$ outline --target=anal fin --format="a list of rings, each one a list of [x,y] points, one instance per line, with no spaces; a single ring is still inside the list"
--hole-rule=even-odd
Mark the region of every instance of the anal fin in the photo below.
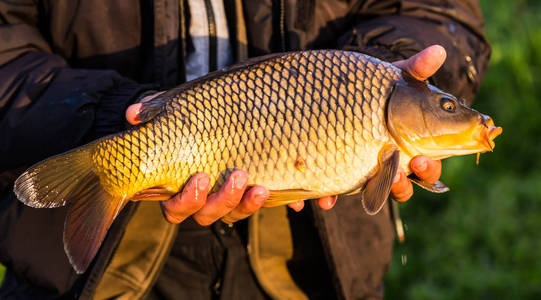
[[[269,196],[267,200],[263,206],[266,207],[273,207],[287,204],[299,201],[318,198],[325,196],[318,192],[299,189],[290,189],[288,190],[273,190],[269,191]]]
[[[64,227],[64,248],[70,262],[77,273],[83,273],[87,268],[95,256],[109,228],[120,211],[126,204],[126,199],[113,197],[102,188],[97,177],[92,178],[76,196],[77,200],[70,207],[67,214]]]
[[[370,178],[366,184],[362,193],[362,203],[366,213],[370,215],[375,215],[382,209],[389,195],[399,164],[399,151],[393,147],[384,147],[380,152],[378,158],[378,168],[374,176]]]

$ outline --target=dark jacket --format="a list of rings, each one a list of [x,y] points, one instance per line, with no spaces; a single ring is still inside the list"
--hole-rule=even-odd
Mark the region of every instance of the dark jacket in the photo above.
[[[67,150],[99,137],[125,129],[124,111],[141,93],[149,89],[168,89],[184,81],[184,59],[191,46],[190,39],[186,35],[189,15],[182,0],[84,0],[44,1],[15,0],[0,2],[0,260],[9,270],[9,281],[2,290],[29,297],[33,295],[53,297],[60,295],[78,296],[84,288],[84,295],[91,295],[135,210],[129,207],[112,227],[92,269],[80,276],[74,273],[64,253],[62,242],[62,233],[65,209],[32,209],[16,201],[12,188],[14,180],[25,168],[42,159]],[[483,22],[478,2],[471,0],[434,1],[428,0],[339,1],[309,0],[285,1],[271,0],[245,1],[241,10],[236,0],[224,0],[233,44],[237,60],[272,52],[314,48],[345,48],[370,54],[390,61],[408,57],[431,44],[442,44],[448,51],[447,63],[431,80],[439,87],[471,101],[479,86],[487,67],[490,50],[483,32]],[[379,284],[390,261],[392,233],[388,213],[359,221],[356,208],[339,204],[337,208],[325,213],[314,212],[321,239],[339,296],[349,298],[361,297]],[[350,268],[364,267],[373,278],[365,278],[346,275]],[[339,230],[339,221],[346,219],[353,224],[349,230]],[[373,260],[371,253],[381,258]],[[365,286],[358,281],[371,283]]]

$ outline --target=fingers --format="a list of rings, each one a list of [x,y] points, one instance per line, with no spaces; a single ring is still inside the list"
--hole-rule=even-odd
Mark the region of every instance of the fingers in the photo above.
[[[335,205],[337,198],[337,196],[335,195],[333,196],[329,196],[318,199],[318,204],[322,210],[328,210],[330,209]]]
[[[126,111],[125,116],[127,121],[132,125],[136,125],[140,123],[139,115],[142,107],[142,103],[137,103],[129,106]]]
[[[245,171],[235,170],[229,177],[225,183],[218,192],[215,193],[208,196],[206,204],[198,211],[193,216],[194,220],[201,225],[205,226],[213,223],[230,212],[238,206],[242,198],[248,182],[248,175]]]
[[[261,186],[254,186],[247,191],[243,196],[241,200],[239,205],[221,219],[224,222],[230,224],[240,220],[248,217],[253,214],[262,207],[263,204],[267,199],[269,195],[269,191],[265,188]]]
[[[331,196],[323,197],[317,200],[319,205],[321,209],[326,210],[333,208],[337,200],[337,195]],[[304,207],[304,201],[299,201],[288,204],[290,208],[297,212],[301,211]]]
[[[259,186],[252,187],[245,193],[248,180],[248,174],[244,171],[237,170],[233,172],[225,183],[218,192],[207,196],[209,189],[210,178],[208,174],[200,173],[194,175],[186,185],[183,192],[166,201],[162,201],[162,209],[165,217],[168,222],[176,224],[181,222],[191,215],[197,223],[204,226],[209,225],[221,218],[225,223],[232,223],[245,218],[256,212],[263,204],[267,200],[269,193],[266,188]]]
[[[207,196],[209,189],[210,178],[208,174],[200,173],[194,175],[186,185],[182,193],[178,194],[166,201],[162,201],[162,209],[165,217],[168,222],[176,224],[181,222],[191,215],[197,223],[204,226],[209,225],[220,219],[226,223],[232,223],[248,217],[260,209],[269,196],[269,191],[265,188],[261,186],[254,186],[245,192],[248,181],[248,175],[245,171],[235,170],[230,176],[218,192]],[[321,208],[325,210],[331,209],[336,203],[337,196],[329,196],[318,199],[318,203]],[[293,209],[298,212],[304,207],[304,201],[299,201],[288,205]]]
[[[198,173],[193,176],[185,186],[182,192],[178,194],[166,201],[161,202],[162,209],[164,216],[168,222],[175,224],[179,223],[202,208],[205,204],[209,188],[210,178],[208,174],[202,173]]]
[[[299,201],[295,202],[288,204],[288,208],[289,207],[295,211],[297,212],[301,211],[304,207],[304,201]]]
[[[425,80],[437,72],[437,71],[443,64],[446,58],[446,51],[442,46],[438,45],[433,45],[426,48],[408,59],[395,62],[393,64],[406,71],[416,79],[421,81]]]
[[[391,188],[391,193],[395,200],[399,202],[404,202],[410,199],[413,194],[413,189],[412,185],[408,179],[403,169],[399,168],[395,177],[394,182]]]
[[[410,167],[417,177],[426,182],[432,184],[438,180],[441,174],[441,160],[432,160],[425,156],[415,156],[410,163]],[[413,194],[413,188],[411,183],[408,179],[403,169],[399,168],[395,177],[395,181],[392,186],[391,192],[396,201],[400,202],[404,202],[410,199]]]
[[[432,160],[425,156],[416,156],[410,161],[410,166],[413,172],[422,180],[431,184],[437,181],[441,175],[441,160]]]

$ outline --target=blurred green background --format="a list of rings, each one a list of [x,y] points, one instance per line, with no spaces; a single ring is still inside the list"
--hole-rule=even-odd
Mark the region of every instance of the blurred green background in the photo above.
[[[401,205],[401,213],[407,227],[406,242],[396,247],[391,268],[386,278],[386,299],[541,299],[541,183],[541,117],[541,0],[485,0],[481,1],[486,21],[487,36],[493,48],[490,68],[474,105],[475,108],[492,116],[497,124],[504,128],[503,135],[497,138],[495,152],[482,155],[479,166],[475,166],[475,156],[447,159],[444,163],[443,181],[453,189],[449,193],[441,195],[431,194],[417,189],[413,200]],[[3,275],[3,269],[0,264],[0,282]]]
[[[413,199],[401,206],[401,214],[407,227],[406,242],[396,247],[391,268],[386,278],[386,299],[541,299],[541,159],[541,13],[541,0],[483,0],[481,4],[484,12],[487,35],[493,49],[491,63],[484,82],[473,107],[492,116],[496,124],[503,127],[503,134],[497,138],[495,152],[481,155],[479,167],[475,165],[475,155],[448,159],[444,163],[442,181],[452,188],[450,192],[442,195],[431,194],[417,189]]]

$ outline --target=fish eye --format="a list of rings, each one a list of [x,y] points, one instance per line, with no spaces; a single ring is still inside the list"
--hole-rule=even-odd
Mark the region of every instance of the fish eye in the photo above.
[[[446,97],[442,97],[441,99],[440,97],[440,107],[447,112],[453,113],[456,109],[456,105],[455,101],[451,99]]]

